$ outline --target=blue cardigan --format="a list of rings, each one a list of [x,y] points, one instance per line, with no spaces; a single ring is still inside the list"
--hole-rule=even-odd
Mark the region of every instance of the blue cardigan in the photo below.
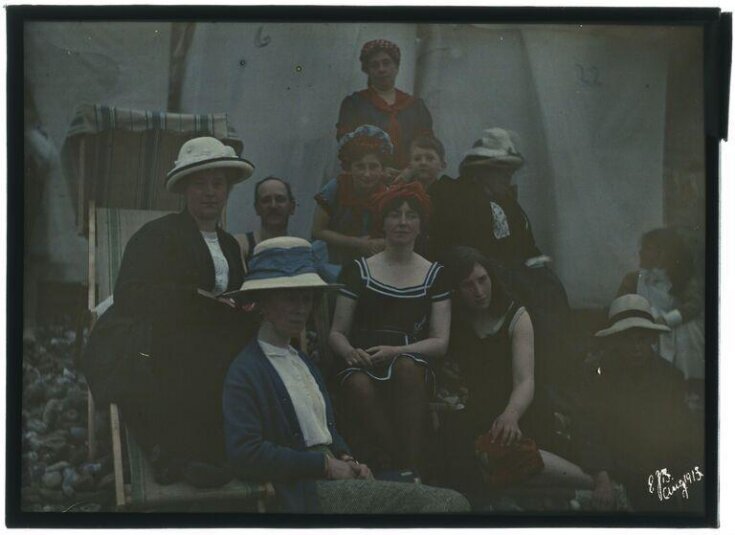
[[[224,424],[227,456],[238,477],[272,482],[276,490],[281,510],[287,512],[318,512],[314,480],[324,478],[325,454],[307,451],[294,408],[287,390],[276,370],[265,355],[255,337],[240,353],[230,365],[225,381],[223,393]],[[328,426],[333,442],[330,448],[336,456],[349,452],[349,448],[336,430],[331,402],[321,375],[310,359],[300,352],[299,356],[307,364],[325,399]]]

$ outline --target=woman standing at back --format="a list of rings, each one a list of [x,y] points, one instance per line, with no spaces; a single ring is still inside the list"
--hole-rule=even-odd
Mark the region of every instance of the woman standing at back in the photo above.
[[[364,43],[360,55],[361,68],[368,78],[368,87],[344,98],[341,104],[337,126],[337,140],[361,124],[372,124],[387,132],[395,148],[394,157],[388,173],[392,179],[398,174],[397,170],[405,167],[408,163],[408,152],[411,141],[420,135],[433,134],[433,123],[431,115],[422,99],[411,95],[396,88],[395,83],[401,60],[401,51],[397,45],[385,39],[378,39]]]

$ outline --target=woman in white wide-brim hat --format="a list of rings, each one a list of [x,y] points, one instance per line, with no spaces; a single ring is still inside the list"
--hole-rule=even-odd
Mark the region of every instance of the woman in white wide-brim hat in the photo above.
[[[254,301],[263,317],[257,338],[248,344],[233,361],[226,376],[223,394],[223,406],[228,459],[237,476],[249,479],[274,481],[281,512],[362,513],[405,513],[462,511],[469,509],[466,500],[454,491],[406,483],[375,481],[369,468],[352,458],[348,446],[337,431],[330,398],[318,368],[308,357],[291,346],[290,341],[304,329],[318,291],[336,287],[325,282],[318,276],[311,244],[305,240],[293,237],[277,237],[257,244],[249,264],[250,270],[239,291],[230,293],[234,298]]]
[[[225,460],[220,398],[222,381],[231,359],[253,333],[256,326],[252,316],[235,307],[230,299],[216,297],[224,292],[239,289],[244,279],[244,269],[238,242],[218,225],[231,188],[251,175],[254,166],[220,141],[211,137],[199,137],[185,142],[165,183],[166,188],[185,197],[185,208],[180,213],[170,214],[148,223],[135,233],[127,244],[114,291],[114,304],[95,326],[85,360],[85,371],[96,399],[120,403],[127,424],[146,450],[154,453],[155,476],[163,484],[182,477],[207,487],[223,480],[201,469],[201,463],[216,465]],[[140,327],[131,333],[129,325]]]

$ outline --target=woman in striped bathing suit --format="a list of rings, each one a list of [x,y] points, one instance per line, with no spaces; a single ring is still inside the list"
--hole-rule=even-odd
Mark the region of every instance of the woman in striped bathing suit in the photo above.
[[[375,199],[377,231],[384,235],[386,247],[384,251],[368,258],[361,257],[346,265],[339,278],[343,286],[338,297],[330,338],[331,347],[341,359],[342,369],[339,373],[340,390],[350,422],[368,436],[373,444],[377,468],[410,468],[416,471],[421,463],[422,439],[426,425],[427,405],[434,386],[433,360],[444,356],[448,343],[451,308],[443,266],[430,262],[414,252],[414,243],[430,213],[430,200],[418,183],[390,187]]]

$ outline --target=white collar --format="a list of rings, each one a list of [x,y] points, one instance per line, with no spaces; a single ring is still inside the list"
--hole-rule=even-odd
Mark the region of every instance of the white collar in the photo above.
[[[273,356],[283,357],[291,355],[298,356],[298,352],[290,345],[286,348],[276,346],[258,338],[258,342],[266,356],[272,357]]]

